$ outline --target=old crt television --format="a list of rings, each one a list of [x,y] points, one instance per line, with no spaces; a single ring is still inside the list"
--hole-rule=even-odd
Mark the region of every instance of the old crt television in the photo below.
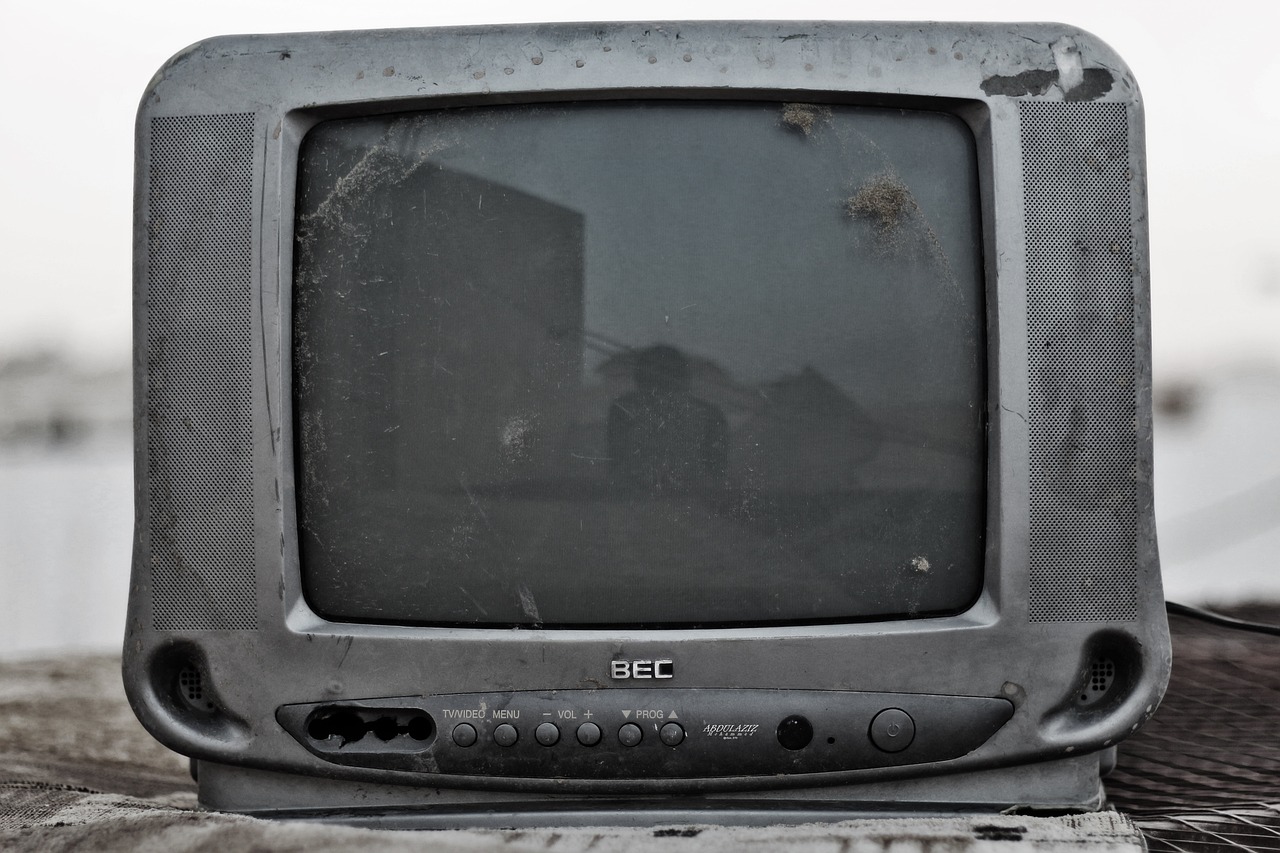
[[[654,820],[792,821],[894,810],[1096,809],[1114,746],[1154,712],[1171,666],[1152,516],[1147,223],[1142,106],[1132,74],[1103,42],[1063,24],[701,23],[524,26],[228,37],[197,44],[171,59],[146,90],[138,117],[135,232],[137,535],[123,672],[134,709],[158,740],[193,759],[203,805],[232,811],[426,826]]]

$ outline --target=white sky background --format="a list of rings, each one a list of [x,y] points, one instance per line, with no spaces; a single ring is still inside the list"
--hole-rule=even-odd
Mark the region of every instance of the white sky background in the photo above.
[[[664,0],[594,3],[557,0],[436,5],[422,2],[240,2],[41,3],[0,0],[0,80],[5,82],[0,134],[0,357],[30,344],[69,350],[84,359],[126,358],[130,347],[132,141],[135,106],[151,75],[167,58],[191,42],[216,34],[532,21],[736,19],[1063,20],[1091,31],[1115,47],[1135,71],[1147,109],[1157,379],[1238,361],[1280,362],[1280,122],[1280,56],[1272,44],[1280,25],[1280,3],[1162,3],[1082,2],[1063,4],[985,0],[869,2]]]

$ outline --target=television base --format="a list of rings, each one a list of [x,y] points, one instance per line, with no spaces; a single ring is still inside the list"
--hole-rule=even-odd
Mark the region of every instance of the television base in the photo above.
[[[442,789],[310,777],[197,761],[201,807],[265,818],[319,821],[391,829],[527,828],[569,826],[737,825],[750,826],[839,822],[849,819],[994,813],[1055,814],[1096,811],[1105,804],[1099,769],[1109,769],[1111,750],[1057,761],[984,771],[852,785],[683,796],[620,795],[602,796],[532,794],[525,792]]]

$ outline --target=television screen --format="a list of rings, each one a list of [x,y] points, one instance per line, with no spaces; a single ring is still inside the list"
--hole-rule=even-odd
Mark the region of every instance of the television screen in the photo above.
[[[293,289],[293,385],[302,584],[310,605],[330,620],[405,624],[658,627],[793,624],[928,616],[963,611],[982,591],[986,524],[986,317],[975,140],[969,127],[952,113],[784,102],[649,100],[509,105],[427,110],[324,121],[309,131],[299,153]]]

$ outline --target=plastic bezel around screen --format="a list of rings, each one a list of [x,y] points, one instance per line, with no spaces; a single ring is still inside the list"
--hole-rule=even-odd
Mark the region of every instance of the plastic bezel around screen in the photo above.
[[[997,323],[990,258],[992,210],[990,117],[986,103],[947,97],[811,90],[758,90],[747,87],[720,89],[670,87],[657,90],[601,89],[516,93],[502,97],[449,96],[360,105],[344,104],[295,110],[285,115],[281,136],[284,147],[280,177],[281,223],[293,223],[297,196],[297,164],[306,135],[318,125],[331,120],[479,106],[532,104],[547,105],[621,101],[755,102],[781,105],[789,103],[862,106],[941,113],[959,118],[973,135],[976,157],[985,288],[984,325],[990,331]],[[296,487],[297,468],[292,361],[292,278],[294,264],[291,228],[281,227],[279,269],[282,280],[279,293],[282,328],[280,383],[281,460],[292,458],[292,464],[280,466],[279,477],[286,498],[282,503],[285,524],[286,590],[299,590],[290,611],[292,620],[305,613],[307,620],[330,624],[344,632],[352,625],[450,630],[461,629],[474,633],[498,630],[504,637],[511,628],[542,630],[541,625],[479,625],[388,620],[331,619],[312,609],[303,590],[299,560]],[[750,628],[765,628],[804,632],[815,626],[875,623],[883,627],[898,620],[915,626],[984,611],[981,603],[1000,585],[990,568],[997,555],[999,491],[996,478],[998,436],[988,420],[986,432],[987,447],[986,522],[982,535],[987,569],[973,599],[955,610],[915,615],[827,619],[664,626],[633,624],[584,627],[556,625],[545,628],[556,633],[582,631],[586,636],[611,637],[619,632],[690,631],[697,635]],[[983,341],[988,356],[984,379],[986,386],[986,414],[989,419],[998,375],[998,354]],[[981,623],[990,621],[990,615],[977,617]]]

